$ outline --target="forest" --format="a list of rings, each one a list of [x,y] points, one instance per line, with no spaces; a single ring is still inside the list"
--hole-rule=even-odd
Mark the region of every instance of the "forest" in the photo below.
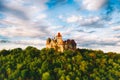
[[[18,48],[17,48],[9,50],[4,49],[0,51],[0,80],[120,80],[120,54],[113,52],[108,52],[106,53],[100,50],[82,49],[76,49],[75,51],[67,50],[63,52],[58,52],[51,48],[52,49],[48,49],[44,48],[40,50],[34,47],[30,46],[29,46],[24,49]]]

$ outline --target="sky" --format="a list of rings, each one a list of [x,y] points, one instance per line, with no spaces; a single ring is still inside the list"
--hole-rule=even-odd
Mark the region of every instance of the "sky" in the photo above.
[[[63,40],[69,39],[73,39],[76,41],[78,49],[79,48],[84,48],[102,50],[105,52],[110,52],[110,51],[114,52],[118,52],[120,53],[120,6],[120,0],[0,0],[0,49],[11,49],[19,47],[24,48],[28,46],[34,46],[40,49],[45,47],[46,43],[46,39],[49,37],[54,37],[60,31],[63,36]]]

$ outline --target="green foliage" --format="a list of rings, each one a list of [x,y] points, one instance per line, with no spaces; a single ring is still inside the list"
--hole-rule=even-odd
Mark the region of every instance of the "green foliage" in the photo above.
[[[5,49],[0,51],[0,80],[119,80],[120,78],[120,54],[115,53],[111,52],[106,53],[102,52],[104,51],[98,50],[78,49],[74,51],[68,50],[64,51],[63,53],[59,52],[57,52],[53,49],[48,49],[44,48],[40,50],[34,47],[30,46],[23,50],[21,48],[17,48],[10,50],[5,50]]]
[[[52,77],[52,75],[51,77],[49,72],[46,72],[42,74],[42,80],[53,80]]]
[[[0,51],[0,55],[1,55],[5,56],[9,54],[9,50],[6,50],[4,49]]]

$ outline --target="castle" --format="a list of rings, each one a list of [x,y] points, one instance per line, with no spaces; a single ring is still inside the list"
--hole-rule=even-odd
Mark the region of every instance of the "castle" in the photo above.
[[[57,51],[62,52],[65,50],[75,50],[76,48],[76,42],[72,39],[73,40],[68,39],[64,41],[63,42],[62,36],[59,32],[54,39],[48,38],[46,41],[46,48],[53,48]]]

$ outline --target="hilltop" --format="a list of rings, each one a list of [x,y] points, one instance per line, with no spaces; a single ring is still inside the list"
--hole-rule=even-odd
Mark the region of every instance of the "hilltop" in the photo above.
[[[120,76],[120,54],[112,53],[114,52],[104,53],[103,51],[99,50],[78,49],[77,49],[73,51],[71,50],[66,50],[62,52],[58,52],[56,51],[52,48],[48,49],[44,48],[40,50],[34,47],[29,46],[25,49],[17,48],[10,50],[1,50],[0,53],[0,66],[1,64],[0,71],[0,80],[119,80]]]

